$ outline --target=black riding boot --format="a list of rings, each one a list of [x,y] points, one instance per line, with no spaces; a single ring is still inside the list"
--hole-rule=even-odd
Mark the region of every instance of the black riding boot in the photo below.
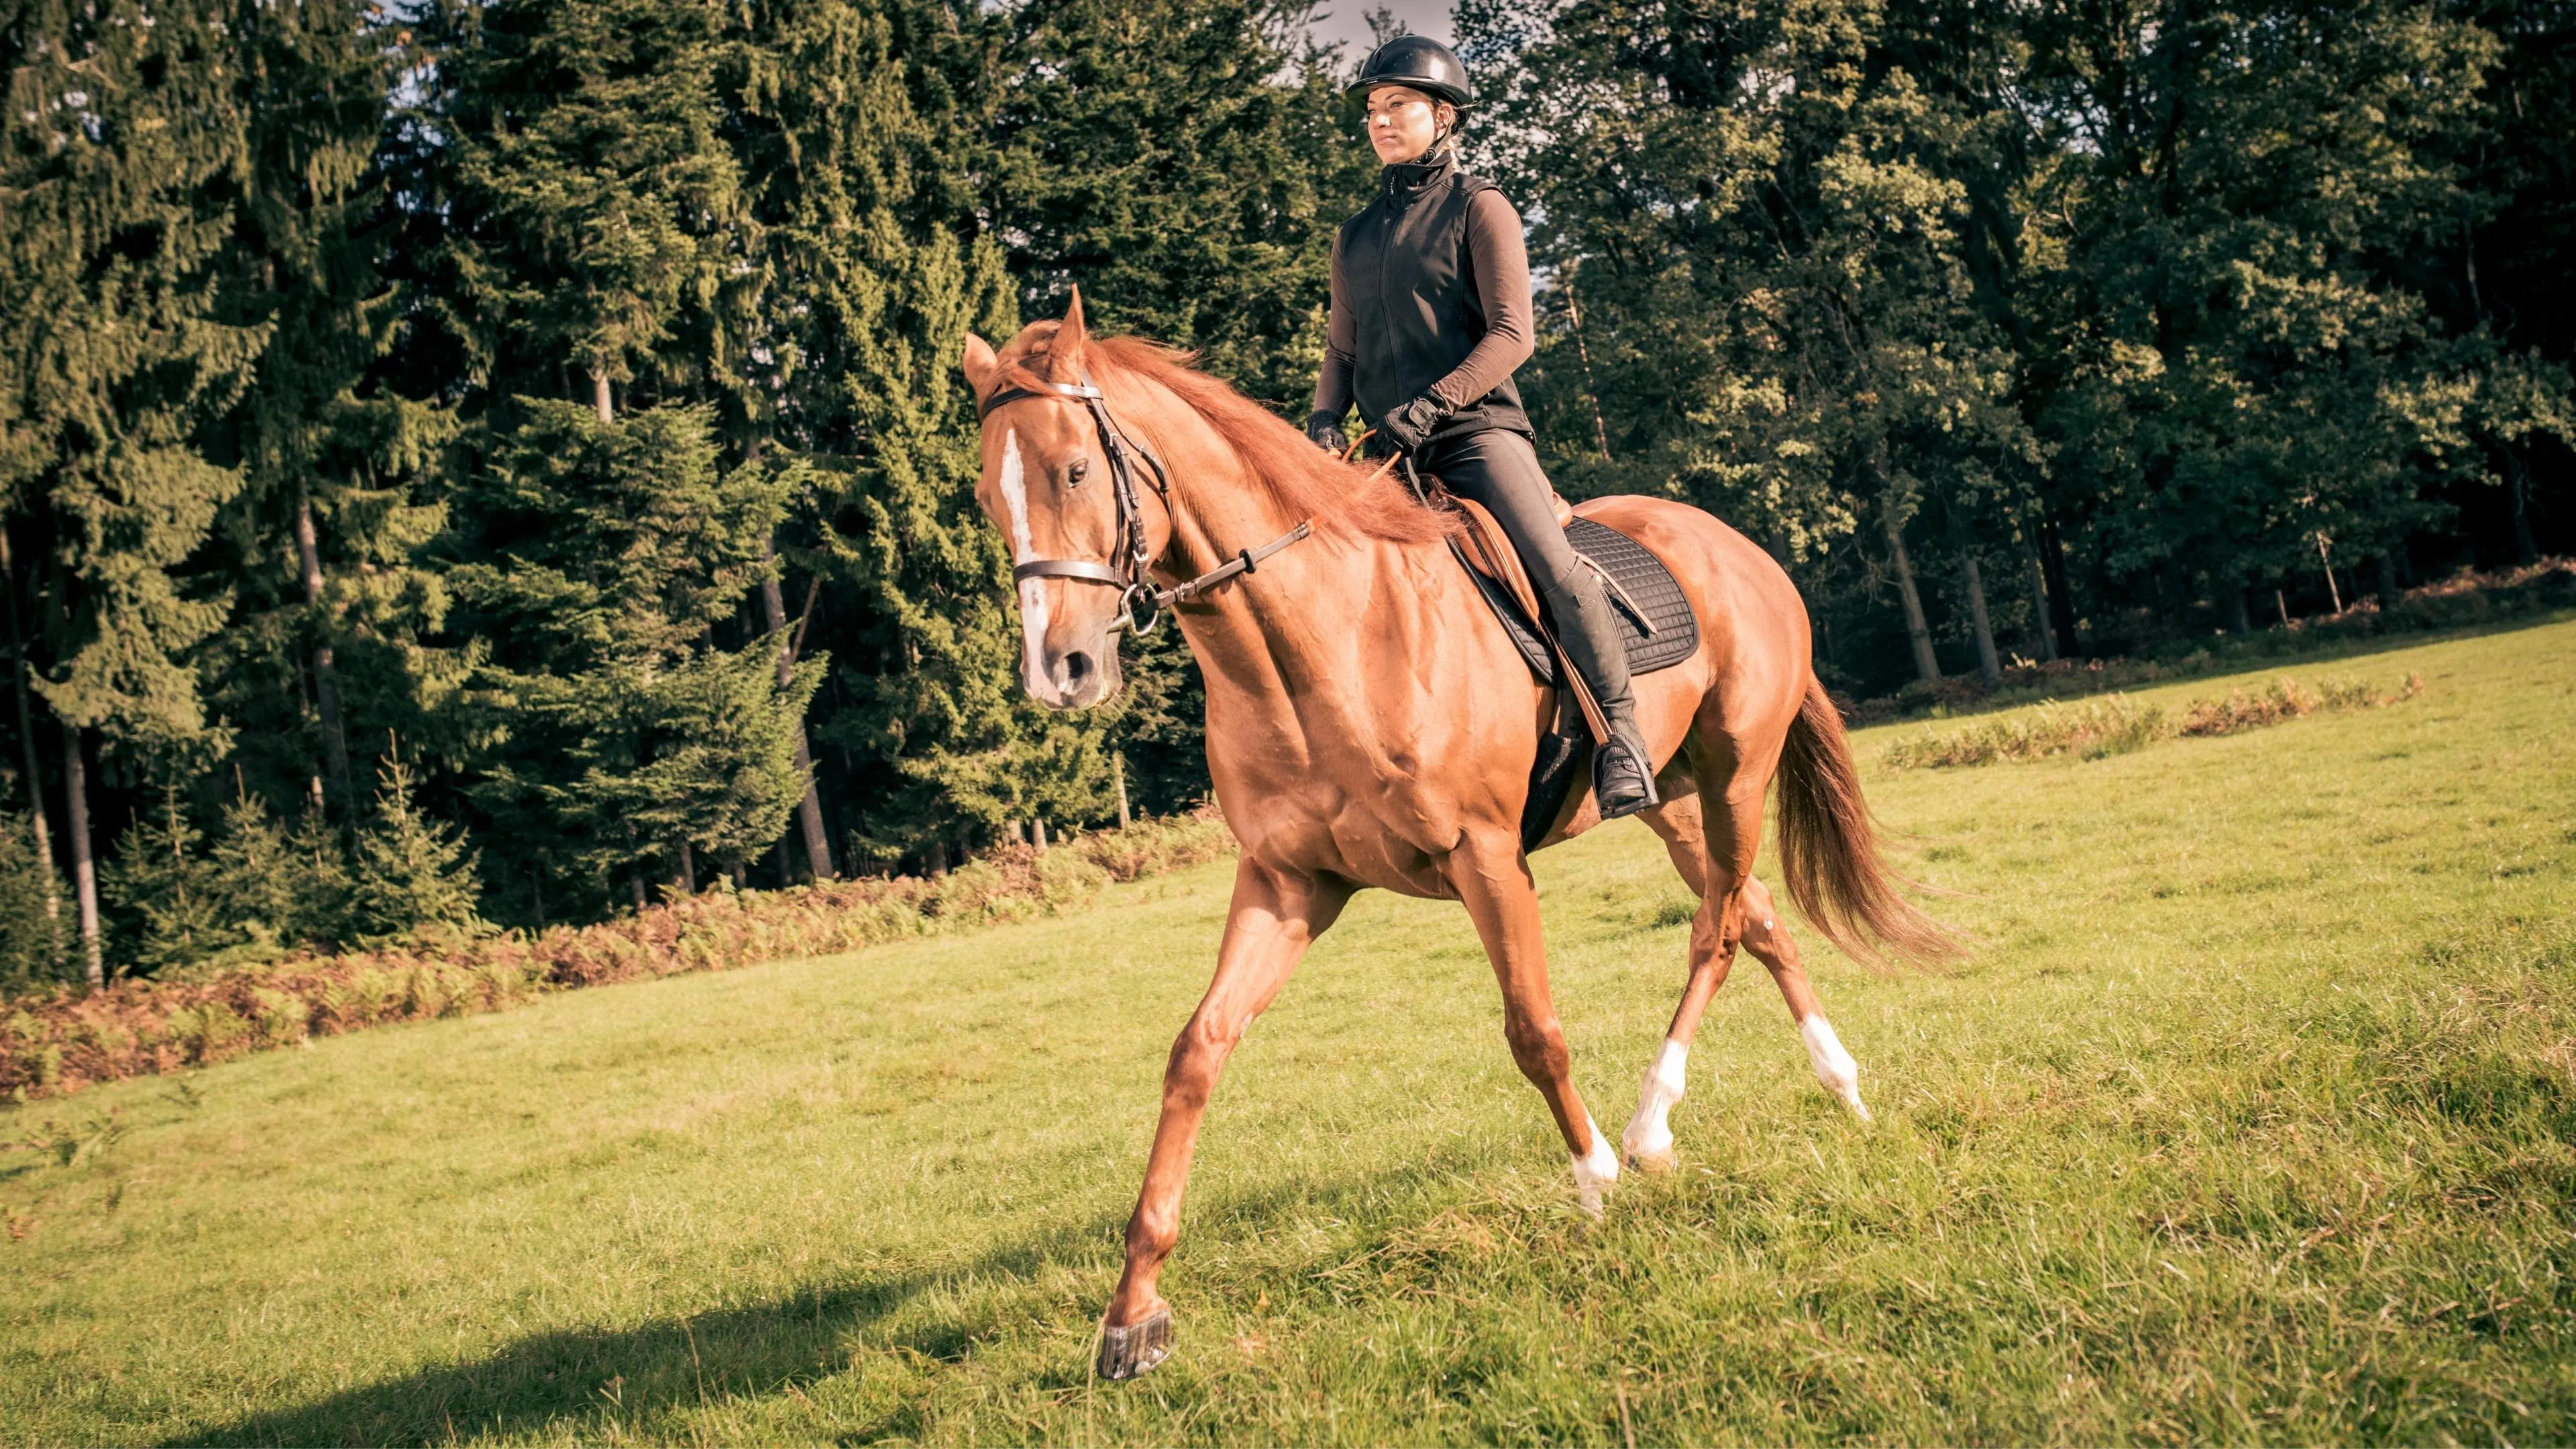
[[[1596,796],[1604,820],[1636,813],[1659,803],[1653,780],[1654,768],[1637,727],[1624,643],[1599,578],[1578,565],[1567,579],[1551,580],[1546,603],[1559,640],[1575,669],[1589,685],[1610,729],[1611,739],[1598,745],[1592,761]]]

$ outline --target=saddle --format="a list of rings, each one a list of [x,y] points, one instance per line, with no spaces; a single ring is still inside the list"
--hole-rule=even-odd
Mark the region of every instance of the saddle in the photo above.
[[[1632,677],[1667,668],[1693,656],[1699,646],[1698,621],[1671,570],[1644,545],[1592,519],[1574,517],[1562,498],[1552,498],[1558,520],[1582,565],[1599,578],[1618,624]],[[1539,608],[1533,586],[1518,555],[1491,514],[1478,503],[1447,494],[1481,542],[1455,551],[1538,681],[1553,688],[1563,685],[1560,663],[1535,624]]]
[[[1551,829],[1578,779],[1587,780],[1594,728],[1587,716],[1598,713],[1578,681],[1572,687],[1542,624],[1541,605],[1520,558],[1491,514],[1480,505],[1441,490],[1443,502],[1461,512],[1469,537],[1452,548],[1539,683],[1559,692],[1556,725],[1539,740],[1520,828],[1524,850],[1535,848]],[[1597,573],[1616,619],[1632,677],[1669,667],[1697,653],[1699,624],[1670,568],[1638,542],[1592,519],[1576,518],[1561,498],[1552,498],[1557,518],[1583,566]]]

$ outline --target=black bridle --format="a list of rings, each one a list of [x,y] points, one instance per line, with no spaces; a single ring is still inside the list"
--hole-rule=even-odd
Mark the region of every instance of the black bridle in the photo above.
[[[1033,578],[1059,578],[1120,588],[1119,618],[1109,629],[1143,638],[1157,625],[1165,608],[1240,575],[1254,572],[1260,562],[1312,533],[1308,521],[1258,548],[1242,550],[1222,566],[1168,589],[1157,588],[1150,577],[1151,557],[1131,455],[1144,461],[1168,517],[1173,502],[1170,478],[1156,455],[1124,431],[1108,410],[1104,394],[1086,378],[1075,384],[1040,382],[1037,387],[1005,386],[983,401],[979,416],[986,419],[1005,404],[1025,399],[1056,397],[1081,400],[1089,413],[1111,472],[1117,534],[1112,563],[1072,559],[1035,559],[1020,563],[1013,570],[1014,583]],[[1066,486],[1080,487],[1078,477]]]

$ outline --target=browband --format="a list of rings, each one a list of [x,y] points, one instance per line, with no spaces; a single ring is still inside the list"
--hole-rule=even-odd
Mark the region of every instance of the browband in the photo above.
[[[1105,396],[1098,388],[1085,384],[1069,384],[1041,381],[1040,386],[1049,392],[1015,385],[998,391],[980,404],[979,419],[988,417],[1000,407],[1014,401],[1047,396],[1048,392],[1067,397],[1099,401]]]

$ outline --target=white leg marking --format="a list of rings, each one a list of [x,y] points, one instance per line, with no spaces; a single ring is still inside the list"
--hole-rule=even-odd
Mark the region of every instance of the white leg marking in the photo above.
[[[1589,1154],[1573,1156],[1572,1167],[1581,1209],[1596,1220],[1602,1215],[1603,1191],[1617,1180],[1619,1173],[1619,1158],[1606,1137],[1587,1114],[1591,1143]]]
[[[1036,697],[1049,699],[1053,684],[1042,668],[1044,638],[1050,619],[1041,579],[1019,580],[1016,591],[1023,627],[1023,674],[1025,687]],[[1029,519],[1024,468],[1017,445],[1015,430],[1006,429],[1005,449],[1000,468],[999,485],[1007,509],[1015,564],[1028,562],[1034,555]]]
[[[1813,1068],[1820,1083],[1844,1102],[1865,1123],[1872,1118],[1860,1095],[1856,1062],[1842,1045],[1829,1021],[1820,1013],[1806,1017],[1800,1024],[1801,1035],[1807,1047]]]
[[[1642,1082],[1638,1110],[1623,1134],[1623,1151],[1628,1162],[1648,1171],[1671,1171],[1676,1164],[1673,1135],[1668,1123],[1669,1110],[1685,1096],[1688,1047],[1667,1038]]]

